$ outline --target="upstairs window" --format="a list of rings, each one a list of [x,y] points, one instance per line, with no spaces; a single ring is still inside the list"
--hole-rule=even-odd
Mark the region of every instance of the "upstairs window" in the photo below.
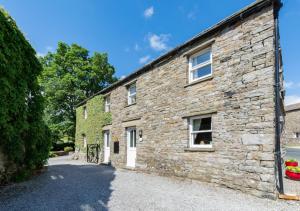
[[[83,116],[84,114],[84,119],[87,119],[87,107],[85,105],[83,108],[84,109]]]
[[[298,138],[299,140],[300,136],[300,132],[296,132],[295,134],[295,138]]]
[[[190,118],[189,130],[190,132],[190,147],[212,147],[212,120],[211,116],[201,116],[199,117],[194,117]]]
[[[135,104],[136,102],[136,85],[135,83],[128,86],[128,105]]]
[[[194,55],[191,56],[189,60],[189,82],[193,82],[200,79],[207,77],[212,75],[212,59],[211,48],[207,48]]]
[[[110,112],[110,96],[106,96],[105,99],[105,112]]]

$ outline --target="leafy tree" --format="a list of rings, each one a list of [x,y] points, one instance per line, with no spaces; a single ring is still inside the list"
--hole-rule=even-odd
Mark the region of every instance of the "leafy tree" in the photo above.
[[[1,133],[0,146],[1,150],[6,156],[10,163],[7,166],[6,172],[13,172],[16,170],[20,173],[25,171],[29,173],[34,169],[43,165],[48,157],[50,145],[49,134],[49,130],[43,120],[43,114],[44,102],[40,87],[37,78],[42,71],[42,67],[35,55],[36,53],[20,31],[14,21],[4,10],[0,8],[0,99],[0,135]],[[12,166],[16,166],[17,169],[11,170]]]
[[[50,52],[40,60],[43,65],[44,70],[40,80],[47,103],[45,118],[49,126],[58,139],[67,136],[70,140],[74,141],[76,116],[75,106],[82,101],[116,81],[116,78],[113,76],[115,72],[113,66],[109,64],[107,54],[95,52],[93,56],[89,56],[89,51],[82,47],[76,44],[69,45],[59,41],[56,52]]]

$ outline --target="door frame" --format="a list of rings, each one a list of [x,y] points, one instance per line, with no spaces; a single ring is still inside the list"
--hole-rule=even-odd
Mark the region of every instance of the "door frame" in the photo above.
[[[104,163],[109,163],[110,161],[110,153],[111,155],[110,151],[111,137],[110,130],[106,130],[102,133],[104,134]],[[108,160],[105,159],[107,155],[106,153],[109,152],[108,155]]]

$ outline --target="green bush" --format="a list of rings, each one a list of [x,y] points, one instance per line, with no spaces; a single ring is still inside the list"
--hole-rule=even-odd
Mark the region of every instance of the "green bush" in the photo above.
[[[75,150],[71,147],[65,147],[64,150],[64,152],[70,152]]]
[[[51,151],[50,150],[49,155],[50,158],[57,157],[58,155]]]
[[[42,71],[42,67],[37,58],[34,50],[18,29],[14,21],[4,10],[0,8],[0,97],[0,131],[1,137],[0,146],[10,162],[15,165],[8,165],[17,167],[16,181],[18,174],[24,177],[35,169],[43,166],[49,155],[50,143],[50,131],[43,121],[44,100],[42,95],[42,91],[38,83],[38,76]]]

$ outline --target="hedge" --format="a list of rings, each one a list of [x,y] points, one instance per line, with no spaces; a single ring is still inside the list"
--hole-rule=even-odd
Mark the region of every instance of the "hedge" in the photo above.
[[[37,58],[34,50],[17,27],[16,23],[4,10],[0,8],[0,97],[0,131],[1,137],[0,146],[8,161],[7,170],[12,163],[18,175],[23,175],[30,174],[31,171],[43,165],[48,157],[50,146],[50,133],[47,127],[43,121],[43,98],[37,78],[42,71],[42,67]]]

